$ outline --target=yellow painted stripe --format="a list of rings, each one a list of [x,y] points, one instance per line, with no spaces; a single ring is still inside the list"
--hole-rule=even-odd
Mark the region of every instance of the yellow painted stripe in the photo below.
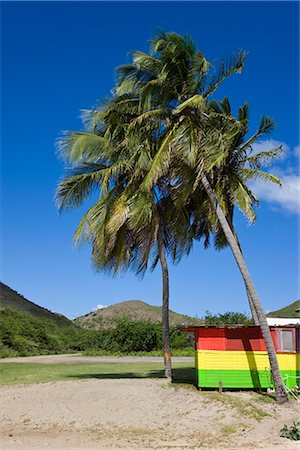
[[[270,368],[267,352],[222,351],[204,350],[196,351],[196,368],[206,370],[264,370]],[[300,354],[291,354],[289,353],[285,354],[281,353],[277,355],[280,370],[300,370]]]

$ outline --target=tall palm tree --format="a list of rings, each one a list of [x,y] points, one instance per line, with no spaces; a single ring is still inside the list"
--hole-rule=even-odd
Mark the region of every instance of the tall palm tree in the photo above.
[[[249,118],[248,113],[248,105],[246,102],[238,111],[238,119],[241,125],[239,131],[234,138],[228,141],[227,155],[221,165],[214,169],[211,178],[212,185],[214,192],[218,194],[219,202],[222,206],[223,211],[226,211],[226,218],[235,236],[241,251],[241,247],[233,224],[234,207],[237,206],[249,220],[252,224],[256,218],[254,206],[258,204],[258,200],[248,187],[247,182],[252,179],[260,178],[267,182],[271,182],[281,184],[279,178],[260,169],[263,165],[280,156],[282,150],[281,146],[256,154],[252,154],[251,145],[263,135],[272,131],[274,124],[272,120],[267,117],[263,117],[256,133],[246,140],[248,129]],[[201,195],[203,188],[197,172],[191,167],[188,176],[184,181],[177,197],[183,190],[185,197],[193,198],[194,207],[198,208],[203,201],[203,195]],[[215,126],[224,133],[229,123],[225,121],[222,115],[231,116],[231,108],[229,100],[226,96],[223,101],[218,102],[214,101],[209,103],[209,109],[218,113]],[[215,232],[215,246],[218,250],[228,245],[228,243],[215,213],[205,212],[210,216],[211,230]],[[249,292],[247,291],[250,307],[255,324],[259,325],[257,315]],[[212,208],[211,203],[208,202],[207,208]]]
[[[227,168],[230,152],[246,128],[244,122],[235,120],[231,115],[213,109],[209,98],[226,77],[242,69],[246,54],[240,52],[226,64],[222,62],[219,71],[215,76],[209,77],[210,65],[189,39],[180,37],[174,33],[161,33],[152,40],[150,55],[135,51],[133,55],[133,64],[120,67],[117,90],[118,95],[138,94],[140,114],[138,121],[139,125],[150,120],[158,120],[160,124],[159,132],[161,143],[141,187],[145,189],[153,189],[160,177],[167,176],[173,171],[171,183],[176,184],[182,178],[182,168],[186,164],[196,172],[195,189],[200,185],[207,195],[227,241],[230,246],[239,268],[259,322],[268,354],[275,387],[276,397],[280,403],[288,400],[280,372],[273,343],[268,325],[235,234],[228,220],[228,213],[217,190],[222,184],[214,182],[215,174]],[[247,215],[251,214],[254,197],[246,183],[247,179],[255,177],[270,178],[255,168],[243,168],[243,184],[240,177],[235,185],[234,195],[231,194],[231,207],[236,202]],[[259,133],[237,147],[237,159],[243,159],[251,147],[253,140],[272,126],[269,118],[262,118]]]
[[[142,144],[135,145],[131,135],[129,148],[127,136],[132,134],[128,127],[133,118],[136,101],[134,97],[120,96],[109,101],[98,110],[85,112],[84,117],[87,127],[87,132],[69,132],[59,142],[59,153],[71,167],[63,180],[59,183],[56,193],[56,201],[60,210],[81,205],[89,198],[94,190],[100,191],[100,198],[86,213],[80,223],[74,237],[75,243],[79,243],[83,239],[92,243],[92,264],[96,269],[116,273],[121,270],[133,269],[138,275],[143,275],[147,268],[149,259],[152,259],[152,271],[160,261],[162,273],[163,289],[162,315],[165,376],[171,380],[172,376],[169,330],[169,277],[166,253],[170,252],[173,260],[178,260],[182,254],[187,252],[192,240],[188,225],[188,218],[184,208],[177,209],[170,196],[170,188],[163,179],[158,180],[154,190],[139,192],[139,186],[150,167],[157,143],[149,131]]]

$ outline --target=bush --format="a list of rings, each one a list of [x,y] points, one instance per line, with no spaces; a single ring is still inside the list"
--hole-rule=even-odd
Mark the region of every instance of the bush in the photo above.
[[[175,328],[172,328],[170,332],[170,344],[172,349],[185,349],[191,347],[193,347],[193,344],[190,339],[191,337],[188,333],[184,333],[179,330]]]
[[[161,348],[161,336],[160,329],[161,327],[148,321],[134,321],[124,318],[117,321],[117,325],[113,332],[113,341],[115,341],[117,345],[117,350],[127,353],[142,351],[147,352]]]
[[[253,325],[254,323],[252,319],[251,319],[246,315],[242,313],[234,312],[227,312],[222,314],[218,314],[214,315],[207,311],[206,310],[205,319],[204,317],[205,323],[205,325],[209,325],[207,326],[213,325],[217,326],[228,325],[246,325],[244,326]]]
[[[298,440],[300,440],[300,422],[293,422],[292,426],[289,429],[287,425],[286,425],[281,429],[280,434],[281,437],[285,437],[289,439],[297,441]]]

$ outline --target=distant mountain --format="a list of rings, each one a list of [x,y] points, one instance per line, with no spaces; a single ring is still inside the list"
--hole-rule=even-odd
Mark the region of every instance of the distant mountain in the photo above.
[[[40,317],[48,319],[55,321],[57,325],[64,326],[73,324],[72,322],[64,316],[60,314],[54,313],[26,299],[26,298],[3,283],[0,282],[0,311],[7,308],[11,309],[15,309],[28,314],[35,317]]]
[[[126,317],[135,320],[148,320],[155,323],[161,323],[162,308],[157,306],[153,306],[139,300],[131,300],[129,301],[125,301],[87,314],[74,319],[74,322],[78,325],[88,329],[94,329],[96,330],[110,327],[115,325],[115,319]],[[179,324],[194,325],[200,325],[204,323],[203,320],[191,317],[186,315],[178,314],[170,310],[169,316],[170,318],[170,325],[175,326]]]
[[[271,312],[267,314],[267,317],[288,318],[299,318],[300,316],[300,300],[298,300],[278,310]]]

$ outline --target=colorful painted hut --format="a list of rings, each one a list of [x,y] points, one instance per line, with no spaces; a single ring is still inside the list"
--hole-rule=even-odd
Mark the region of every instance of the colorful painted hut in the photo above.
[[[191,326],[179,328],[183,331],[192,331],[195,335],[195,362],[198,388],[218,388],[221,381],[223,388],[272,388],[273,384],[268,357],[260,328],[256,326]],[[300,374],[300,327],[295,325],[287,326],[269,327],[275,347],[281,373],[287,386],[292,389],[297,383],[297,378]]]

